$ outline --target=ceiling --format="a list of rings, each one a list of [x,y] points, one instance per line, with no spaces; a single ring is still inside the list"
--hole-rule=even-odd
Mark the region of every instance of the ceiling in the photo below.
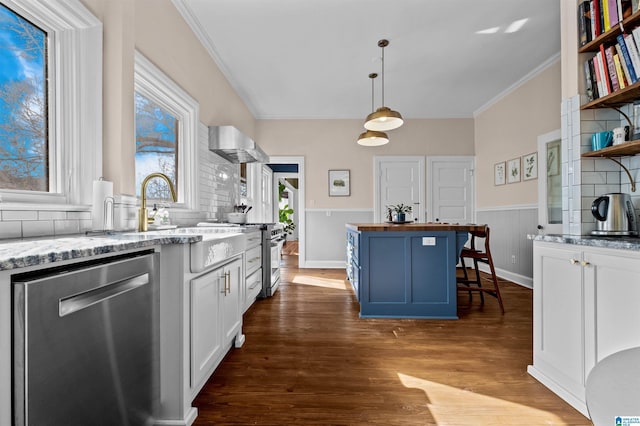
[[[364,118],[372,109],[372,82],[368,75],[373,72],[381,73],[381,49],[377,44],[380,39],[389,39],[389,46],[384,49],[385,80],[384,89],[385,105],[400,112],[406,118],[449,118],[472,117],[475,112],[532,73],[558,58],[560,50],[560,4],[556,0],[456,0],[172,0],[208,50],[230,83],[257,119],[343,119]],[[375,109],[381,106],[382,84],[380,75],[374,82]],[[519,30],[511,32],[507,29],[512,23],[526,19]]]

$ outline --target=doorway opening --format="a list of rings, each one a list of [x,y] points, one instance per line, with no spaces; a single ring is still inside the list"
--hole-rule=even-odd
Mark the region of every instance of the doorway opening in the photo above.
[[[283,255],[287,257],[289,262],[294,262],[296,256],[298,268],[304,268],[306,263],[305,250],[305,212],[304,157],[283,157],[271,156],[269,166],[273,170],[274,218],[285,225],[287,238],[283,250]]]

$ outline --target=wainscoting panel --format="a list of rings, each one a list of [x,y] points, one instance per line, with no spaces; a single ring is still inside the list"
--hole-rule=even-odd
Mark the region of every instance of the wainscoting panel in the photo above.
[[[537,206],[515,206],[511,207],[488,209],[478,209],[476,217],[479,224],[489,224],[491,231],[491,249],[497,275],[532,289],[533,265],[533,246],[532,241],[527,235],[537,235],[538,215]]]
[[[373,223],[373,209],[364,210],[348,209],[306,209],[306,257],[305,268],[345,268],[346,254],[346,223]]]

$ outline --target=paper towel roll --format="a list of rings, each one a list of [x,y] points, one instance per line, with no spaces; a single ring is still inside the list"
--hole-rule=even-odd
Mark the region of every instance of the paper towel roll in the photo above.
[[[93,181],[92,214],[92,230],[109,230],[113,229],[113,182],[102,180]]]

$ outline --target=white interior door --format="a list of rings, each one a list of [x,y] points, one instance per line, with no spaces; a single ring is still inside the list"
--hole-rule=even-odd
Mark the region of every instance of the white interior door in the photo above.
[[[387,206],[401,203],[412,206],[412,212],[406,220],[424,221],[424,184],[424,175],[425,161],[423,156],[412,156],[400,157],[392,156],[384,157],[374,157],[374,176],[376,176],[374,187],[374,222],[384,222],[387,218]]]
[[[428,182],[429,189],[428,193],[427,220],[443,222],[465,224],[474,222],[474,158],[468,156],[427,157],[428,171]]]

